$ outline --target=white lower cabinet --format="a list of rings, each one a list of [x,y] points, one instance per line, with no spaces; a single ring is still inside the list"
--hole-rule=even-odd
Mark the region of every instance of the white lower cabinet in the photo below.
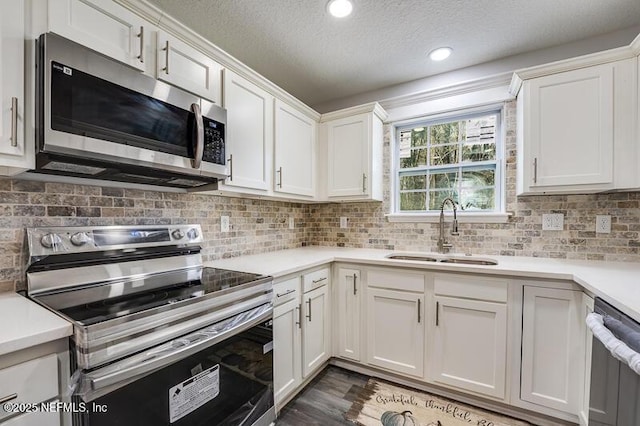
[[[274,340],[274,396],[277,409],[281,408],[286,401],[301,389],[303,382],[319,369],[330,358],[330,333],[329,308],[330,268],[324,268],[319,270],[297,274],[274,284],[273,336]]]
[[[368,270],[367,277],[367,315],[366,327],[367,333],[366,360],[368,364],[416,377],[422,377],[424,370],[425,331],[424,300],[424,285],[425,279],[423,274],[407,272],[392,269],[379,270]]]
[[[434,279],[434,310],[432,332],[428,348],[429,359],[428,378],[432,382],[500,399],[505,399],[507,338],[507,281],[477,277],[437,274]]]
[[[579,399],[584,381],[584,365],[585,361],[584,348],[584,319],[581,314],[582,292],[555,288],[525,286],[523,304],[521,382],[520,395],[522,400],[571,414],[577,416],[580,403]]]
[[[2,423],[2,426],[60,426],[60,413],[53,411],[51,412],[35,412],[23,414],[12,418]]]
[[[361,319],[360,309],[362,289],[361,282],[361,273],[359,269],[343,268],[338,268],[336,289],[337,321],[336,333],[338,334],[337,339],[337,356],[355,361],[360,361]]]

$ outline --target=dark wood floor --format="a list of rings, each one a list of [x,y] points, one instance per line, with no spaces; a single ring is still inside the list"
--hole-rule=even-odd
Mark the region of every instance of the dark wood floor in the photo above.
[[[288,404],[282,410],[276,422],[276,426],[305,426],[320,425],[324,426],[339,425],[354,425],[343,418],[344,414],[348,411],[357,395],[367,382],[370,377],[333,366],[329,366],[310,383]]]

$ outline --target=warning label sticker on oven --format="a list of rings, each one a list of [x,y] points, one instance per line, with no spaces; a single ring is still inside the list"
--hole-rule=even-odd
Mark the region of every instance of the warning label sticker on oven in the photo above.
[[[177,385],[169,389],[169,411],[170,423],[173,423],[183,417],[192,412],[214,398],[218,396],[220,383],[219,364],[199,373]]]

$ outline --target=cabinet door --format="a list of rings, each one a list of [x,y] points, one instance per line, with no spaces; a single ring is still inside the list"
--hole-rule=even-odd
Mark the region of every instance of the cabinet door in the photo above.
[[[24,88],[24,0],[12,2],[11,7],[4,7],[0,17],[0,152],[0,166],[16,167],[22,168],[14,171],[8,170],[4,174],[14,174],[28,168],[25,156],[24,123],[24,105],[25,101]]]
[[[274,191],[279,192],[305,196],[315,196],[315,156],[316,134],[316,122],[280,100],[275,101],[275,180]]]
[[[327,133],[328,151],[328,197],[338,197],[364,195],[368,195],[371,179],[368,168],[370,161],[369,142],[371,138],[371,114],[360,114],[356,116],[344,118],[325,123]]]
[[[303,295],[303,320],[302,329],[303,339],[302,346],[303,378],[306,378],[326,361],[330,356],[330,339],[328,317],[328,286],[325,285],[314,290],[308,292]]]
[[[424,339],[424,312],[423,295],[414,293],[367,287],[367,362],[372,365],[381,367],[401,373],[419,377],[423,377]]]
[[[600,185],[605,189],[613,184],[614,103],[614,65],[606,64],[537,78],[524,83],[524,144],[531,157],[523,161],[533,168],[530,178],[530,186],[543,188],[551,186]]]
[[[144,72],[146,63],[150,58],[146,47],[151,37],[149,24],[133,13],[111,1],[79,0],[50,0],[48,6],[49,27],[51,31]]]
[[[360,276],[360,270],[354,269],[340,268],[338,271],[337,302],[338,314],[338,323],[337,327],[338,339],[338,356],[356,361],[360,361],[360,329],[361,325],[360,308],[361,281]]]
[[[583,384],[585,354],[584,341],[584,319],[581,314],[581,307],[582,292],[576,291],[524,286],[523,310],[521,396],[523,400],[576,415],[578,414],[580,390]]]
[[[224,70],[224,106],[227,111],[227,150],[230,166],[230,176],[223,184],[230,187],[248,188],[266,191],[270,189],[272,163],[273,141],[273,96],[243,78],[228,70]]]
[[[301,382],[301,313],[298,297],[274,308],[273,315],[274,353],[274,396],[276,404],[280,402],[298,387]]]
[[[507,321],[507,311],[506,304],[438,296],[436,296],[434,340],[429,346],[433,365],[433,381],[501,399],[505,398]]]
[[[59,412],[51,411],[53,412],[33,412],[20,415],[12,418],[2,423],[3,426],[58,426],[61,424]],[[51,401],[52,405],[60,401]]]
[[[222,66],[207,56],[174,37],[162,31],[158,31],[157,44],[157,78],[171,84],[209,100],[217,105],[221,105]]]

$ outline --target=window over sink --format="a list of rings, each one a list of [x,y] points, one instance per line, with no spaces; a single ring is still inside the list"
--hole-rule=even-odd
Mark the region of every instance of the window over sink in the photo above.
[[[448,197],[456,201],[461,216],[470,215],[504,214],[503,154],[504,146],[501,125],[501,110],[493,109],[440,117],[429,117],[409,123],[396,125],[393,167],[393,178],[394,197],[391,216],[402,216],[409,220],[439,213],[443,200]]]

